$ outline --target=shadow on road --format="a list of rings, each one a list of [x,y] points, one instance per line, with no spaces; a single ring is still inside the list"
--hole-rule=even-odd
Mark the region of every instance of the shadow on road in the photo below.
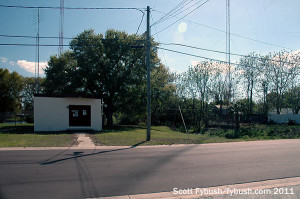
[[[131,146],[110,150],[105,150],[96,152],[94,151],[89,151],[92,153],[85,153],[86,151],[77,150],[79,151],[71,150],[71,146],[66,150],[60,152],[44,161],[36,162],[34,163],[42,166],[51,165],[55,165],[55,163],[60,163],[65,162],[73,164],[75,166],[75,170],[70,170],[75,177],[76,178],[72,178],[78,191],[78,197],[83,198],[93,198],[115,195],[125,195],[129,193],[135,193],[136,189],[141,186],[148,186],[149,180],[156,176],[157,171],[165,166],[175,158],[197,146],[192,144],[191,146],[175,148],[171,150],[163,150],[157,155],[152,155],[151,151],[146,150],[147,157],[138,159],[137,161],[126,160],[125,165],[115,165],[121,175],[115,183],[109,184],[101,187],[103,180],[107,180],[107,176],[100,176],[94,174],[95,170],[93,163],[90,165],[90,160],[83,157],[90,157],[105,154],[120,151],[128,151],[148,142],[146,141],[142,141]],[[142,164],[144,161],[148,161],[146,165]],[[48,168],[51,169],[56,169],[56,166]],[[66,157],[62,157],[61,155],[70,155]],[[111,192],[111,190],[119,190],[116,192]],[[64,154],[67,150],[71,153]],[[128,178],[131,182],[127,183]],[[142,150],[143,154],[146,151]],[[135,156],[131,158],[135,158]]]
[[[147,142],[148,141],[143,141],[129,147],[117,149],[112,150],[108,150],[99,152],[95,152],[87,154],[82,154],[85,152],[75,152],[74,151],[74,156],[66,158],[59,159],[55,160],[51,160],[54,158],[60,155],[69,150],[70,150],[71,146],[67,149],[46,160],[39,162],[41,166],[42,165],[46,165],[51,164],[68,160],[73,159],[77,159],[77,158],[90,156],[97,155],[105,153],[113,152],[118,151],[126,150],[130,149],[135,148],[140,145]],[[76,156],[75,154],[76,153]]]
[[[78,159],[77,157],[84,152],[73,152],[73,154],[77,171],[80,187],[81,198],[93,197],[97,197],[99,195],[95,184],[91,174],[88,167],[85,162],[84,159]]]

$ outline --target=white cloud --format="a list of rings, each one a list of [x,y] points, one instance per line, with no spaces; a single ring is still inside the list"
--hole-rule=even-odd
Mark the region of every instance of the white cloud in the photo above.
[[[10,61],[9,64],[13,66],[15,65],[15,62],[14,61]]]
[[[2,63],[6,63],[8,60],[8,59],[4,57],[0,57],[0,59]]]
[[[35,62],[30,62],[26,60],[18,60],[16,64],[25,70],[33,74],[35,74],[35,65],[37,68],[37,63]],[[39,70],[40,74],[44,74],[44,69],[46,68],[47,64],[47,62],[40,62],[39,64],[40,68]]]

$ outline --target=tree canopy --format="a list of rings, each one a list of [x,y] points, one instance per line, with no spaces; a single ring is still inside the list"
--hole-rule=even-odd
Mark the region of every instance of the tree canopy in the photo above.
[[[70,51],[66,52],[59,56],[52,56],[45,71],[46,76],[45,87],[47,93],[62,94],[79,94],[92,95],[100,97],[105,101],[104,112],[107,118],[107,122],[109,126],[113,124],[113,113],[121,109],[128,104],[138,101],[137,96],[141,95],[145,89],[146,68],[145,63],[145,48],[143,47],[145,40],[144,35],[130,35],[124,32],[112,30],[106,31],[105,35],[101,34],[97,34],[92,30],[86,30],[73,39],[70,43]],[[154,67],[160,62],[157,56],[156,43],[152,42],[151,56],[152,60],[151,66]]]
[[[4,69],[0,68],[0,112],[14,112],[20,109],[21,105],[21,93],[23,86],[23,78],[18,73],[14,72],[10,73],[8,69]]]

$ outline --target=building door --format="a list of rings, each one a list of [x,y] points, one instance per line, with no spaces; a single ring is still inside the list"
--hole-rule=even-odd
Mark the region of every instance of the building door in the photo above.
[[[69,108],[69,126],[91,126],[91,106],[87,105],[70,105]]]

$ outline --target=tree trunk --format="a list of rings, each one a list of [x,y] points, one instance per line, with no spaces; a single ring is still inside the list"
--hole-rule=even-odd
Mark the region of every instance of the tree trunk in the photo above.
[[[250,98],[250,102],[249,113],[250,117],[251,117],[253,110],[253,98],[252,100],[253,96],[253,84],[254,82],[252,78],[251,83]]]
[[[112,127],[113,125],[113,114],[112,110],[108,108],[105,114],[107,119],[107,127]]]

